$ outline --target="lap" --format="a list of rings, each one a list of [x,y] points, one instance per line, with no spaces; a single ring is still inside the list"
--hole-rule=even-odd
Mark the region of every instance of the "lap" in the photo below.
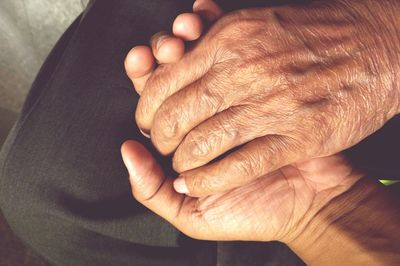
[[[91,265],[106,265],[111,259],[119,265],[148,257],[150,253],[154,253],[146,264],[165,262],[187,265],[190,253],[175,250],[186,245],[204,246],[204,244],[186,239],[171,226],[132,199],[128,177],[120,155],[120,146],[126,139],[136,139],[151,148],[150,142],[139,133],[133,118],[137,97],[123,69],[124,57],[132,46],[146,43],[153,33],[170,25],[177,14],[190,8],[190,4],[184,1],[142,0],[120,0],[116,1],[98,0],[90,8],[83,18],[74,24],[59,43],[43,67],[28,97],[19,120],[2,151],[1,157],[0,200],[2,211],[13,229],[22,240],[54,263],[68,264],[92,260]],[[157,247],[161,250],[151,251],[150,247]],[[164,165],[169,166],[168,161],[164,159]],[[82,245],[89,241],[92,245]]]

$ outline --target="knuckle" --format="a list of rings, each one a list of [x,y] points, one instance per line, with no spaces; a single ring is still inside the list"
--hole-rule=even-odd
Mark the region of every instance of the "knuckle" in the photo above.
[[[254,37],[258,33],[265,31],[266,21],[264,16],[260,16],[254,13],[255,10],[243,9],[241,10],[237,10],[231,13],[229,17],[225,22],[226,26],[224,32],[222,33],[226,38],[231,40],[232,36],[237,37],[242,40],[247,39],[249,36]]]
[[[204,164],[200,158],[204,158],[210,151],[208,141],[202,136],[196,137],[192,132],[187,135],[183,141],[179,146],[176,151],[173,158],[173,167],[177,172],[181,172],[189,170]]]
[[[237,142],[239,138],[239,128],[231,124],[233,122],[226,120],[222,119],[218,118],[212,118],[210,126],[198,129],[192,130],[186,137],[183,143],[184,150],[188,152],[195,159],[205,158],[209,157],[218,152],[222,148],[223,150],[228,143]]]
[[[200,90],[198,90],[197,100],[198,99],[204,104],[206,108],[211,108],[217,110],[219,110],[222,105],[223,99],[216,92],[212,92],[207,86],[201,86],[204,88]]]
[[[192,177],[189,187],[188,186],[189,191],[195,192],[195,193],[200,191],[204,192],[204,191],[208,192],[209,188],[209,186],[208,181],[204,180],[203,178],[195,177],[193,179]]]
[[[209,141],[202,133],[198,131],[193,131],[195,132],[191,132],[188,136],[188,140],[187,142],[192,155],[195,157],[203,157],[210,153],[210,145]]]
[[[199,174],[191,178],[191,181],[188,187],[190,192],[191,191],[195,193],[203,194],[212,193],[216,191],[220,191],[221,189],[224,185],[223,178],[218,178],[214,176],[208,176]]]
[[[173,109],[166,106],[162,106],[156,114],[154,126],[154,133],[152,129],[152,133],[155,139],[160,140],[172,139],[178,133],[179,129],[179,124],[177,118],[177,117],[171,109]]]
[[[289,137],[287,136],[277,136],[271,137],[270,141],[269,139],[268,147],[266,151],[266,157],[271,157],[271,160],[273,160],[272,157],[276,157],[278,161],[283,155],[283,157],[291,151],[297,150],[296,139],[297,136],[295,132],[294,136]]]
[[[171,74],[171,72],[167,65],[161,65],[156,68],[148,80],[146,84],[146,89],[152,89],[159,91],[159,88],[163,88],[164,87],[162,86],[167,84],[173,80]]]
[[[257,175],[258,169],[260,165],[259,161],[254,154],[244,153],[239,153],[236,161],[234,164],[234,170],[245,178],[251,178]]]
[[[196,90],[196,98],[203,104],[202,108],[210,108],[213,110],[218,111],[225,106],[225,97],[222,96],[225,94],[226,89],[226,79],[222,71],[216,71],[215,69],[208,72],[208,78],[203,78],[200,82],[199,80],[198,88],[200,88]],[[218,68],[215,65],[214,68]]]
[[[298,126],[299,129],[297,133],[298,136],[302,136],[303,142],[308,145],[307,153],[310,156],[320,155],[324,154],[326,150],[330,147],[332,143],[336,142],[333,135],[334,132],[338,132],[338,126],[335,119],[331,116],[330,112],[326,108],[315,110],[313,106],[308,111],[309,114],[304,116],[304,118]]]

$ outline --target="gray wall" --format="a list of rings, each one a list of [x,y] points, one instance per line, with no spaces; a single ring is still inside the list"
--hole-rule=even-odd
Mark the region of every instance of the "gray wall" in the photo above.
[[[37,73],[39,68],[56,41],[72,21],[76,18],[86,5],[87,0],[0,0],[0,107],[9,110],[17,112],[21,109],[24,99],[34,78]]]

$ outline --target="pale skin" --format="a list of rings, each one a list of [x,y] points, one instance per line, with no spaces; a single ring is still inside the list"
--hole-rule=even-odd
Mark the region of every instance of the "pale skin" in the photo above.
[[[341,155],[337,155],[298,162],[271,172],[238,187],[209,196],[193,197],[176,192],[173,187],[173,180],[165,177],[158,165],[141,144],[129,140],[122,146],[122,154],[130,175],[133,195],[140,202],[191,237],[210,240],[242,240],[263,241],[278,240],[287,244],[308,264],[325,265],[342,262],[353,265],[358,264],[397,264],[400,258],[396,252],[399,248],[397,229],[400,223],[399,213],[396,206],[378,184],[362,178],[362,174],[354,170]],[[127,71],[135,86],[136,91],[140,94],[146,89],[146,84],[156,70],[155,61],[163,65],[176,63],[185,56],[183,42],[197,40],[200,36],[203,28],[199,15],[186,14],[177,18],[174,24],[173,31],[174,36],[157,35],[152,41],[152,48],[144,46],[138,47],[129,53],[125,64]],[[202,17],[210,22],[214,21],[224,13],[211,2],[203,1],[193,10],[199,14],[202,10]],[[372,216],[379,217],[380,222],[376,223],[372,220],[360,227],[358,220],[368,219]],[[380,234],[384,242],[375,243],[373,235]],[[353,211],[360,206],[367,209],[369,213]],[[343,220],[354,221],[354,227],[342,223]],[[156,45],[158,39],[162,39],[162,44]]]

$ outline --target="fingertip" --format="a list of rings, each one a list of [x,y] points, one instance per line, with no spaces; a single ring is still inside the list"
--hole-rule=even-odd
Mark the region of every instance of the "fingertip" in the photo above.
[[[180,39],[175,37],[168,37],[162,41],[162,44],[160,44],[156,52],[156,57],[159,62],[159,63],[164,64],[173,63],[179,61],[183,56],[185,52],[185,46],[184,41]]]
[[[150,173],[148,168],[152,168],[157,165],[155,165],[155,160],[150,153],[142,144],[137,141],[133,140],[127,140],[122,144],[121,148],[121,152],[124,164],[125,164],[132,179],[137,179],[142,178],[144,174]]]
[[[179,194],[184,195],[195,198],[207,197],[208,196],[213,195],[221,192],[217,190],[215,191],[211,188],[203,186],[207,183],[205,179],[203,179],[196,176],[192,176],[185,173],[177,177],[173,182],[173,188],[175,192]]]
[[[179,177],[173,182],[173,186],[176,192],[180,193],[181,194],[185,194],[189,193],[189,190],[186,183],[185,178],[181,177]]]
[[[164,174],[161,168],[154,158],[146,148],[140,143],[136,141],[132,140],[128,140],[122,144],[121,149],[122,158],[124,163],[128,170],[129,174],[129,179],[131,184],[133,196],[139,201],[142,202],[150,198],[156,192],[158,188],[165,178]]]
[[[144,76],[152,71],[154,67],[155,61],[151,48],[147,46],[137,46],[132,48],[127,55],[124,63],[126,72],[130,79],[135,79]]]
[[[210,23],[213,22],[223,16],[224,12],[222,8],[216,3],[212,0],[196,0],[193,5],[193,11],[197,14],[198,14],[208,22]]]
[[[124,162],[129,163],[130,165],[132,157],[136,156],[135,155],[135,148],[137,144],[136,145],[136,141],[132,140],[126,140],[121,146],[121,153],[124,160]]]
[[[140,163],[140,154],[144,154],[143,153],[145,149],[142,144],[138,143],[137,141],[131,140],[127,140],[122,144],[121,149],[121,153],[125,166],[126,166],[129,173],[132,177],[136,177],[138,174],[137,167]]]
[[[180,38],[186,41],[192,41],[196,40],[201,36],[203,29],[203,23],[201,18],[198,14],[190,13],[183,13],[185,14],[180,14],[175,20],[173,24],[173,32],[175,36]]]

